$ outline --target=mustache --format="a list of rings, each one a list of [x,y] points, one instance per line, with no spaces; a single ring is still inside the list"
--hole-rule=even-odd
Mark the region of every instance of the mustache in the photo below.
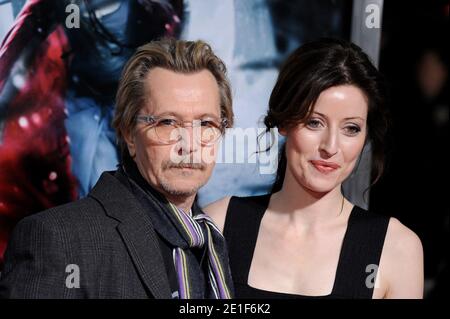
[[[167,161],[163,166],[163,169],[166,170],[166,169],[179,168],[179,169],[184,168],[196,169],[203,170],[207,167],[206,166],[204,163],[193,163],[185,161],[179,163],[175,163],[171,161]]]

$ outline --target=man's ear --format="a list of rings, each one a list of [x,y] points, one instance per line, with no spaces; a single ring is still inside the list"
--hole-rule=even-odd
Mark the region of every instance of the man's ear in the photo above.
[[[126,132],[124,132],[123,137],[127,146],[129,153],[132,158],[134,158],[136,154],[136,150],[134,134],[130,131]]]

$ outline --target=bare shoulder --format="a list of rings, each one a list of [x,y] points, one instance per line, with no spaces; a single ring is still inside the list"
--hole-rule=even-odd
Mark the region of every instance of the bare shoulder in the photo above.
[[[381,277],[387,281],[387,287],[386,298],[423,298],[423,250],[420,238],[410,229],[404,225],[396,218],[391,218],[389,223],[380,264]]]
[[[213,220],[219,228],[222,233],[223,231],[226,215],[226,214],[231,197],[232,196],[227,196],[214,202],[210,204],[203,208],[204,212],[213,219]]]
[[[389,249],[392,253],[399,254],[404,257],[419,257],[423,252],[422,244],[420,238],[410,229],[401,223],[398,219],[394,218],[390,218],[389,224],[387,232],[386,237],[385,249]]]

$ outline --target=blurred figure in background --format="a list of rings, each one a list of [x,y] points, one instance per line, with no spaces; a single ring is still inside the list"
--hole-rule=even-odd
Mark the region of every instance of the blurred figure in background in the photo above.
[[[10,231],[22,217],[87,195],[103,171],[114,169],[118,162],[115,133],[110,124],[114,110],[114,98],[123,65],[139,45],[164,35],[174,35],[179,24],[180,1],[158,0],[29,0],[23,6],[0,48],[0,168],[0,268]],[[13,7],[17,10],[20,1],[13,1]]]
[[[425,185],[430,185],[430,206],[425,217],[420,225],[425,245],[427,262],[428,288],[432,296],[438,296],[433,291],[445,271],[448,279],[448,258],[444,257],[443,252],[448,249],[445,244],[448,240],[449,228],[448,188],[446,186],[449,176],[448,166],[444,162],[444,150],[448,145],[449,104],[448,55],[444,54],[444,49],[437,46],[427,46],[419,56],[416,69],[417,97],[417,108],[424,117],[422,121],[426,121],[426,128],[429,139],[425,143],[428,155],[424,160],[425,167],[424,178]]]
[[[383,15],[383,31],[380,61],[380,70],[386,77],[391,93],[389,109],[392,116],[392,129],[386,142],[389,146],[387,168],[384,177],[371,189],[370,208],[382,212],[388,209],[419,235],[424,246],[425,276],[425,297],[438,297],[449,290],[440,279],[445,277],[446,268],[448,264],[449,211],[448,196],[448,168],[445,155],[448,142],[449,85],[448,80],[448,33],[449,5],[447,0],[422,1],[419,5],[406,6],[394,1],[386,1]]]

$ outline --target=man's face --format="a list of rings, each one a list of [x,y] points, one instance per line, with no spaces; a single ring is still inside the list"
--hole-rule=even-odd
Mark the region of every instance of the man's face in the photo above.
[[[210,145],[203,145],[195,139],[196,129],[190,126],[193,120],[213,120],[220,121],[220,98],[218,84],[210,71],[206,70],[190,74],[177,73],[163,68],[153,68],[147,76],[145,90],[148,97],[138,115],[149,115],[170,120],[188,123],[182,131],[181,138],[177,143],[162,143],[154,127],[145,123],[137,122],[134,129],[126,138],[130,154],[134,159],[142,175],[150,185],[165,195],[178,196],[190,196],[196,194],[197,190],[206,183],[210,176],[214,167],[218,141]],[[177,135],[180,130],[172,132]]]

